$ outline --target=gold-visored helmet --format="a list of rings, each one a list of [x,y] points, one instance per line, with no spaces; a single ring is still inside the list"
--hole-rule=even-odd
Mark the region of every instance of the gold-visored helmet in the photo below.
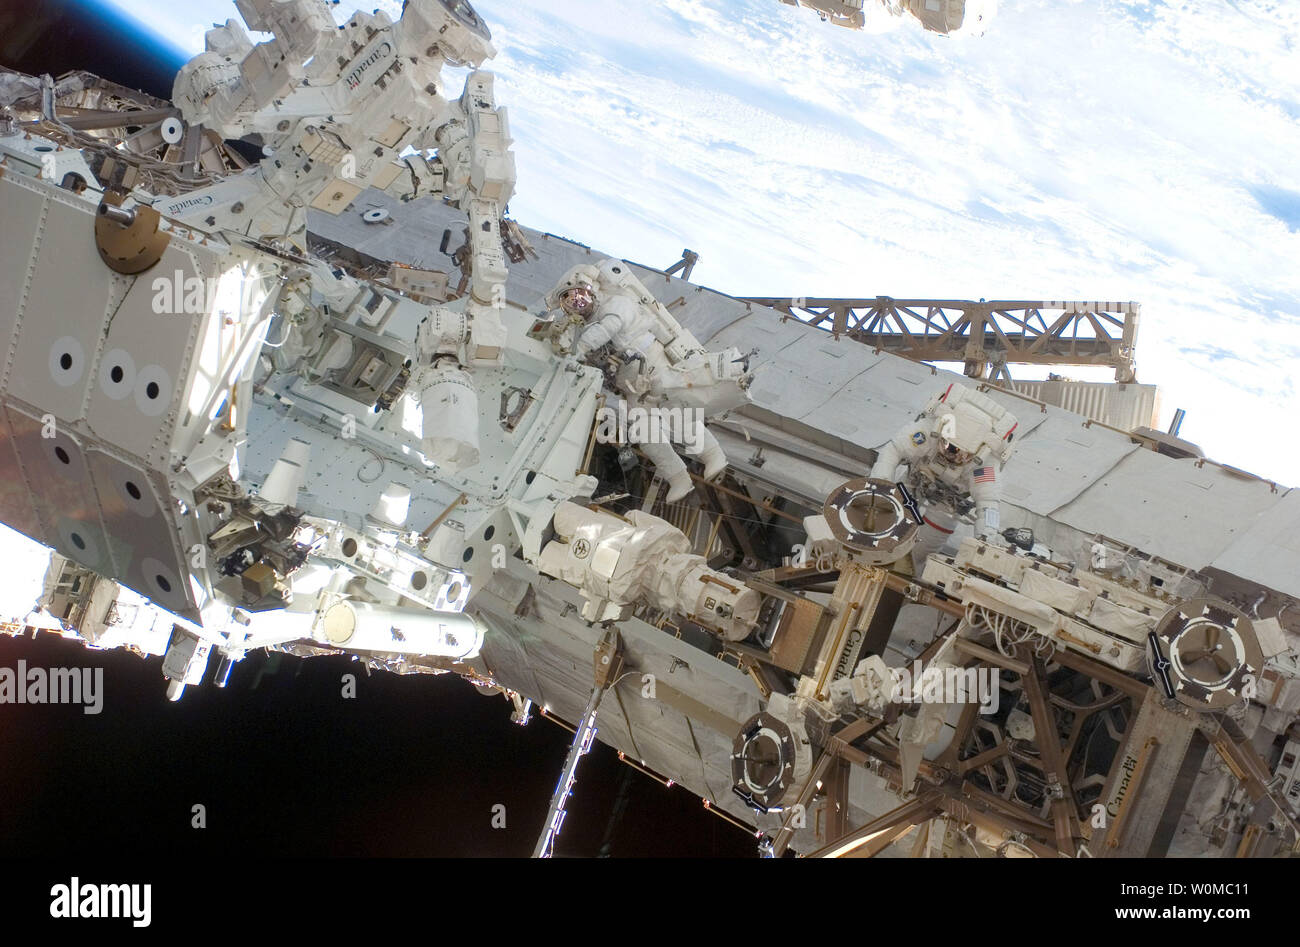
[[[969,463],[973,456],[972,452],[962,449],[955,443],[940,437],[938,441],[936,457],[938,461],[947,465],[957,467]]]
[[[577,280],[574,285],[567,288],[560,293],[558,299],[560,307],[568,314],[586,319],[594,312],[596,301],[596,295],[594,286],[585,280]]]
[[[969,435],[972,431],[960,429],[963,423],[968,428],[972,427],[969,419],[964,418],[959,422],[958,412],[944,412],[938,417],[935,429],[936,451],[935,456],[937,461],[947,466],[960,467],[970,462],[979,446],[978,438],[971,443],[971,438],[961,436],[964,434]]]

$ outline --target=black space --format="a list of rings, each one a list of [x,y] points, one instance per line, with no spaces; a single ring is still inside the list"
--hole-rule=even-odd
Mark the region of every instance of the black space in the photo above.
[[[82,69],[127,86],[169,100],[175,73],[188,57],[156,36],[141,31],[139,25],[92,0],[0,0],[0,64],[33,75],[49,74],[55,78],[68,71]],[[239,18],[232,0],[230,15]]]
[[[455,676],[371,674],[350,659],[252,655],[236,667],[225,691],[206,684],[188,688],[180,703],[168,703],[158,657],[146,660],[122,651],[93,651],[54,635],[0,639],[0,666],[103,667],[104,710],[87,716],[80,707],[0,704],[0,856],[112,855],[455,856],[526,856],[531,854],[569,742],[569,732],[538,716],[524,729],[509,723],[510,705],[499,697],[485,697]],[[753,837],[705,810],[700,799],[681,787],[665,788],[619,761],[614,751],[599,742],[581,764],[557,856],[755,856]],[[78,67],[167,99],[181,54],[96,4],[54,0],[0,0],[0,63],[28,73],[58,75]],[[357,699],[342,698],[342,675],[357,675]],[[191,828],[192,805],[206,806],[206,829]],[[506,829],[492,829],[492,806],[506,806]]]
[[[159,658],[143,659],[122,651],[94,651],[46,632],[36,637],[0,638],[0,666],[103,667],[103,711],[89,716],[78,706],[0,704],[0,856],[99,854],[121,857],[167,854],[313,856],[528,856],[532,850],[569,741],[568,731],[539,716],[524,728],[509,723],[510,705],[499,696],[485,697],[457,677],[371,673],[352,659],[253,654],[234,668],[228,687],[190,686],[177,704],[166,700]],[[613,825],[606,854],[614,856],[754,855],[752,837],[704,810],[700,799],[679,787],[666,789],[618,760],[614,751],[600,743],[582,762],[557,855],[599,855],[620,793],[627,795],[623,814]],[[357,675],[356,699],[342,698],[344,674]],[[192,805],[206,807],[206,829],[192,828]],[[506,806],[506,828],[492,828],[493,805]]]

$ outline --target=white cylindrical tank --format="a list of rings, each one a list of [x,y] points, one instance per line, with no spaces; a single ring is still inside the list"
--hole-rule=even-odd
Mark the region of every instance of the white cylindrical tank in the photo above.
[[[311,445],[307,442],[298,438],[292,438],[269,474],[259,493],[262,498],[272,503],[296,507],[299,492],[305,480],[306,469],[310,459]]]
[[[349,650],[441,656],[459,660],[468,660],[478,655],[483,641],[483,626],[472,616],[464,613],[438,612],[421,609],[404,609],[343,599],[322,612],[316,639]]]
[[[422,445],[425,456],[429,461],[457,470],[473,466],[479,462],[479,424],[478,397],[471,378],[466,372],[452,365],[436,368],[431,374],[429,384],[421,391],[420,400],[422,415]]]
[[[385,488],[375,505],[370,514],[373,519],[397,527],[403,526],[406,522],[411,496],[410,488],[395,482],[391,482]]]

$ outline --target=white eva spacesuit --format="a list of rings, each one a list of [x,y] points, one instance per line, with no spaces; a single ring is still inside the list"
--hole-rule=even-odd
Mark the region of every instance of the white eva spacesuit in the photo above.
[[[919,560],[946,544],[961,518],[973,508],[975,533],[983,539],[998,535],[1000,512],[1000,469],[1012,453],[1017,421],[1005,408],[979,392],[954,384],[931,399],[918,419],[903,427],[881,449],[869,475],[873,478],[901,482],[919,499],[925,519],[913,556]],[[906,472],[900,475],[899,465],[906,465]]]
[[[610,410],[625,412],[631,407],[655,409],[672,408],[688,412],[698,420],[696,438],[650,439],[635,441],[669,485],[668,502],[676,502],[692,490],[691,479],[673,444],[701,461],[706,479],[717,477],[726,468],[726,457],[714,436],[705,428],[703,421],[747,402],[751,375],[740,352],[734,348],[707,353],[695,337],[678,323],[633,274],[625,261],[608,259],[597,265],[580,265],[568,272],[546,299],[547,306],[565,314],[554,342],[559,350],[585,360],[608,347],[620,364],[614,377],[618,393],[627,405],[613,404]]]

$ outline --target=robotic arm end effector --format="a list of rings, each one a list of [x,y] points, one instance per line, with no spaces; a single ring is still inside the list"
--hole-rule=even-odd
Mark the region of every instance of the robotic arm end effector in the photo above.
[[[682,532],[658,517],[634,509],[625,518],[565,501],[555,508],[553,524],[555,539],[544,546],[536,564],[541,572],[558,578],[581,591],[589,603],[583,615],[626,618],[635,602],[647,603],[665,611],[686,617],[732,641],[744,640],[756,625],[761,604],[761,595],[738,580],[709,568],[704,558],[691,552],[691,545]]]
[[[450,62],[460,65],[479,66],[496,55],[490,29],[468,0],[407,0],[402,15],[402,21],[416,27],[410,33],[419,39],[424,47],[429,37],[436,37],[436,44]],[[424,52],[422,47],[416,53]]]

